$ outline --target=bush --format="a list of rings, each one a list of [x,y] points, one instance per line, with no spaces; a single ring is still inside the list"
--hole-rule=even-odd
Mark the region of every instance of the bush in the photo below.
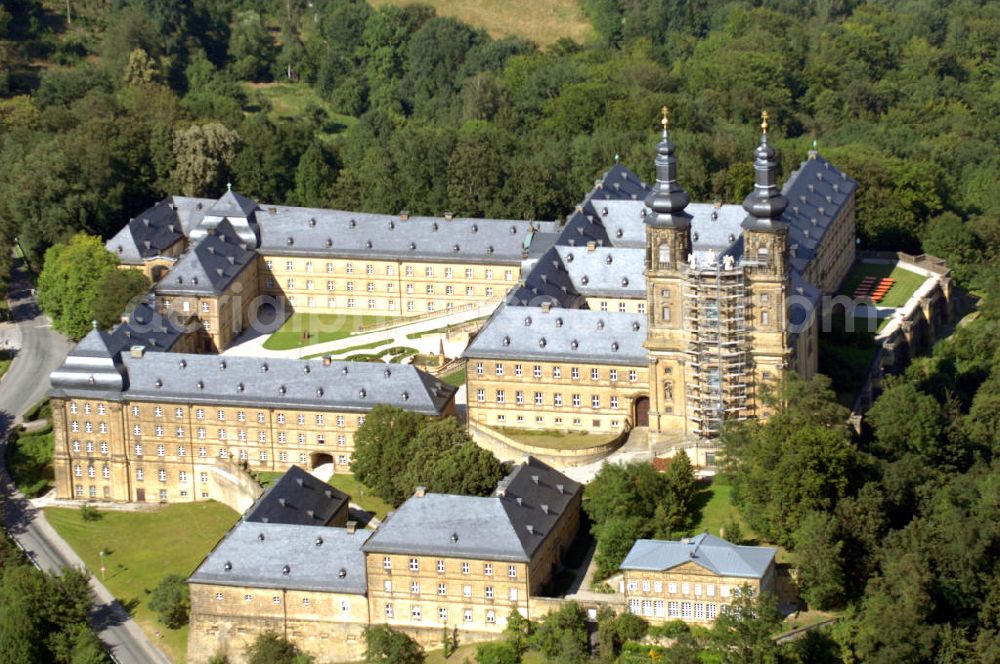
[[[690,633],[690,628],[688,624],[680,620],[673,620],[660,625],[650,626],[648,633],[651,637],[668,638],[675,639],[683,635]]]
[[[149,602],[149,607],[158,613],[159,620],[167,626],[173,629],[179,628],[188,622],[190,606],[189,590],[185,579],[178,575],[172,574],[163,578],[151,594]]]
[[[507,643],[486,643],[478,646],[476,652],[476,662],[479,664],[519,664],[521,659],[515,648],[511,645]]]
[[[23,420],[27,422],[43,419],[51,419],[51,407],[50,400],[47,398],[40,401],[30,408],[23,416]]]
[[[54,480],[54,474],[52,466],[53,452],[53,436],[50,429],[29,434],[13,431],[9,436],[7,450],[7,460],[8,468],[18,488],[26,497],[31,498],[42,495],[49,490]]]
[[[80,516],[83,521],[92,522],[101,520],[102,515],[98,509],[88,503],[80,504]]]
[[[377,663],[394,664],[424,664],[424,654],[422,648],[414,640],[404,633],[394,630],[386,625],[380,626],[370,627],[365,630],[366,644],[366,651],[365,662],[371,664]]]

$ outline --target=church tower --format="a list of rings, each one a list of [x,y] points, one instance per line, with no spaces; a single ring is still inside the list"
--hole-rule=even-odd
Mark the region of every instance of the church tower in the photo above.
[[[646,255],[646,269],[648,330],[646,344],[649,354],[649,381],[648,422],[650,430],[650,443],[654,442],[658,433],[683,433],[685,428],[684,374],[683,285],[683,272],[692,249],[691,236],[691,215],[684,210],[691,199],[677,182],[675,148],[668,135],[669,116],[667,107],[663,107],[662,134],[655,160],[656,182],[645,201]],[[640,426],[646,424],[643,411],[646,406],[640,398],[636,400],[635,423]]]
[[[743,207],[748,214],[742,223],[743,235],[743,264],[746,272],[747,292],[747,328],[750,334],[750,363],[754,378],[751,399],[754,414],[759,417],[768,416],[761,403],[762,387],[780,380],[791,359],[791,350],[787,330],[786,303],[790,287],[790,272],[788,262],[788,223],[780,219],[789,202],[777,186],[777,164],[774,150],[767,144],[768,116],[765,110],[762,115],[760,143],[754,153],[755,182],[753,191],[744,199]]]

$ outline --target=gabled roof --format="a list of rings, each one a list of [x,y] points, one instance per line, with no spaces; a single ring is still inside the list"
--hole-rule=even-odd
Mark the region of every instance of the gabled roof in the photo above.
[[[487,498],[430,493],[412,497],[386,519],[364,547],[366,553],[406,553],[517,562],[528,562],[569,509],[577,509],[576,500],[582,486],[529,456],[528,462],[517,467],[510,476],[501,482],[496,494]]]
[[[256,254],[252,246],[240,237],[227,219],[223,220],[178,261],[168,273],[155,287],[157,294],[171,294],[220,295],[245,268],[255,260]]]
[[[129,264],[140,263],[144,260],[162,255],[165,251],[184,238],[182,226],[173,207],[168,200],[163,200],[134,218],[114,236],[105,243],[105,247],[117,257],[120,262]]]
[[[337,513],[346,506],[349,500],[348,495],[311,475],[300,467],[293,465],[272,485],[244,515],[244,520],[249,522],[276,523],[309,526],[328,525]]]
[[[409,365],[358,362],[333,362],[328,365],[320,360],[309,360],[171,353],[146,353],[141,358],[123,354],[122,361],[130,377],[128,395],[132,398],[161,401],[282,407],[351,412],[369,412],[376,404],[385,403],[426,415],[441,416],[457,389]]]
[[[266,211],[258,212],[257,217],[261,237],[260,248],[262,253],[281,256],[321,256],[356,258],[451,261],[463,263],[502,263],[519,264],[524,256],[539,255],[552,244],[555,226],[554,222],[489,219],[418,217],[310,208],[283,206],[269,206]]]
[[[206,211],[206,215],[233,218],[240,218],[249,219],[254,212],[258,207],[256,202],[230,189]]]
[[[146,301],[135,307],[128,320],[115,328],[108,334],[109,346],[114,353],[126,351],[133,346],[140,345],[148,352],[166,352],[171,350],[180,339],[200,328],[200,324],[197,320],[182,325],[171,317],[158,312]]]
[[[307,590],[361,595],[367,592],[365,560],[362,548],[370,531],[360,530],[352,533],[343,528],[248,522],[244,521],[234,526],[189,578],[188,582],[254,588]]]
[[[508,294],[505,300],[509,305],[532,306],[541,306],[544,302],[556,307],[577,308],[585,306],[585,300],[575,288],[558,251],[553,247],[540,257],[522,282]]]
[[[547,312],[540,308],[502,305],[494,313],[463,353],[466,358],[541,360],[606,364],[628,366],[645,366],[649,361],[643,344],[646,338],[646,315],[626,313],[554,308]]]
[[[758,579],[762,578],[775,558],[776,548],[736,545],[706,533],[676,541],[638,539],[621,565],[620,570],[664,571],[686,563],[694,563],[718,575]]]

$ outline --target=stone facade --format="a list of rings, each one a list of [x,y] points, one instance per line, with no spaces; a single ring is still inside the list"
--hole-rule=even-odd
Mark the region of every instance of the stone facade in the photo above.
[[[362,660],[365,650],[364,629],[369,625],[369,603],[364,595],[332,592],[194,583],[189,583],[191,606],[187,661],[193,664],[204,664],[217,654],[225,654],[233,664],[243,663],[245,648],[264,632],[273,631],[286,637],[304,651],[314,656],[317,662],[349,662]]]

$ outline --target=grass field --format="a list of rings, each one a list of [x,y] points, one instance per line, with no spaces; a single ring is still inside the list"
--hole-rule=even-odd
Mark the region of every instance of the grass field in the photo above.
[[[523,444],[554,449],[564,450],[585,448],[604,444],[615,438],[617,434],[592,434],[587,432],[535,431],[501,427],[499,430],[505,435]]]
[[[491,3],[480,0],[375,0],[371,3],[377,6],[388,4],[402,5],[413,4],[425,4],[434,7],[438,15],[455,17],[474,27],[485,29],[492,37],[523,36],[544,46],[564,37],[580,42],[584,41],[593,33],[590,24],[580,7],[578,0],[503,0]]]
[[[276,122],[288,119],[301,119],[311,107],[321,109],[327,114],[327,120],[320,130],[320,135],[331,137],[345,130],[358,121],[355,117],[334,113],[331,107],[310,86],[304,83],[276,82],[272,83],[243,83],[244,88],[252,95],[258,94],[268,101],[271,107],[269,118]]]
[[[467,372],[467,368],[464,364],[462,367],[441,377],[442,381],[448,384],[459,387],[466,383]]]
[[[16,442],[7,448],[7,465],[18,489],[28,498],[33,498],[44,494],[53,486],[54,478],[52,463],[53,455],[53,435],[50,426],[44,430],[31,433],[19,433]]]
[[[391,505],[374,495],[372,491],[358,481],[353,475],[345,474],[334,474],[329,480],[329,484],[351,496],[351,502],[361,506],[366,511],[374,513],[377,518],[383,519],[388,512],[394,509]]]
[[[896,265],[888,264],[880,264],[858,263],[845,278],[840,294],[852,296],[854,291],[863,278],[867,276],[873,276],[877,278],[891,277],[896,281],[877,306],[886,307],[900,307],[909,299],[926,278]]]
[[[152,512],[103,512],[99,521],[83,521],[77,508],[46,508],[44,512],[47,520],[78,554],[92,574],[100,578],[100,550],[105,549],[104,561],[106,566],[105,585],[126,607],[145,632],[165,650],[174,662],[184,662],[188,627],[175,630],[165,628],[147,605],[149,594],[164,576],[171,574],[188,576],[236,521],[239,515],[224,505],[213,502],[200,502],[189,504],[174,504]],[[160,631],[162,638],[156,639],[155,631]]]
[[[346,338],[364,326],[379,322],[383,318],[375,316],[349,316],[337,314],[320,314],[294,313],[283,325],[264,342],[263,347],[269,350],[286,350]],[[309,338],[303,338],[303,333],[309,333]]]
[[[715,536],[720,536],[720,530],[734,520],[739,523],[743,539],[751,539],[754,535],[751,529],[740,517],[738,511],[731,501],[732,488],[723,477],[717,476],[707,485],[702,486],[695,494],[694,503],[697,512],[698,522],[691,532],[696,533],[707,532]]]

